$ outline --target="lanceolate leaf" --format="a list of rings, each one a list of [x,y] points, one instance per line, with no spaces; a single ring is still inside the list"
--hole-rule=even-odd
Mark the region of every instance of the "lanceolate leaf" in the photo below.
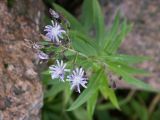
[[[103,41],[104,37],[105,28],[104,19],[104,14],[103,16],[101,8],[98,1],[99,0],[93,0],[92,3],[93,1],[92,5],[93,3],[93,14],[94,24],[96,29],[96,33],[99,46],[100,44],[101,46],[101,41]]]
[[[65,95],[64,100],[64,104],[67,104],[71,97],[72,93],[71,89],[70,91],[70,87],[69,83],[67,84],[66,85],[64,91],[64,97]]]
[[[149,59],[148,57],[138,56],[133,56],[121,54],[117,54],[113,55],[107,55],[101,56],[101,58],[106,59],[108,62],[108,60],[114,62],[119,62],[131,64],[142,62]]]
[[[121,69],[121,66],[117,66],[119,65],[115,66],[109,64],[109,68],[114,72],[123,77],[123,81],[124,80],[129,84],[133,85],[140,89],[149,90],[154,90],[150,87],[152,86],[150,86],[146,83],[133,77],[126,72],[128,71],[123,71],[125,70]]]
[[[120,25],[118,30],[118,27],[115,35],[114,33],[114,37],[113,37],[111,42],[109,43],[105,49],[105,51],[109,52],[110,53],[115,53],[116,51],[119,47],[122,42],[126,36],[129,31],[130,33],[131,27],[131,25],[127,25],[127,23],[125,20],[121,25],[121,27]]]
[[[113,40],[116,38],[119,27],[119,23],[120,21],[119,17],[119,13],[117,13],[113,22],[113,25],[112,26],[106,35],[104,40],[106,41],[103,42],[103,46],[106,50],[111,43],[112,45]]]
[[[92,38],[85,34],[81,32],[77,31],[70,31],[71,37],[72,35],[76,36],[81,39],[88,44],[89,44],[96,49],[98,49],[97,41],[93,38]]]
[[[115,94],[113,89],[111,88],[109,88],[107,76],[106,76],[104,72],[102,79],[101,80],[101,85],[99,87],[100,91],[105,98],[110,100],[113,105],[118,109],[120,109],[117,98]]]
[[[87,102],[87,110],[89,119],[93,120],[92,119],[92,118],[96,104],[98,95],[98,91],[96,91],[94,95],[93,93],[93,95]]]
[[[87,112],[84,108],[80,107],[79,108],[73,111],[72,111],[75,116],[76,116],[77,120],[85,120],[88,116],[87,117]],[[73,120],[73,119],[74,118],[70,119]]]
[[[46,91],[45,90],[45,94],[44,98],[50,97],[54,97],[55,96],[60,92],[65,89],[65,84],[61,84],[63,83],[56,85],[54,85],[50,90]]]
[[[93,0],[85,0],[83,1],[82,10],[82,14],[81,19],[86,31],[89,32],[90,29],[93,24],[93,8],[92,3],[93,5]]]
[[[75,50],[77,50],[77,51],[82,53],[88,56],[92,56],[97,54],[97,53],[94,41],[88,40],[88,38],[82,34],[76,32],[72,32],[70,33],[72,37],[72,44]]]
[[[120,27],[120,32],[116,39],[111,46],[110,53],[116,53],[118,48],[119,48],[121,44],[127,35],[131,30],[132,26],[131,24],[128,25],[126,20],[124,20]]]
[[[108,62],[110,66],[111,65],[113,67],[117,67],[124,71],[125,72],[129,74],[137,75],[138,74],[150,74],[148,72],[142,69],[137,68],[129,66],[130,65],[125,64],[122,62]]]
[[[99,83],[100,78],[101,80],[102,70],[98,70],[89,82],[89,84],[87,88],[87,89],[84,90],[80,95],[74,102],[70,107],[68,110],[69,111],[73,110],[79,107],[92,97],[98,89],[98,87],[96,87],[100,84]]]

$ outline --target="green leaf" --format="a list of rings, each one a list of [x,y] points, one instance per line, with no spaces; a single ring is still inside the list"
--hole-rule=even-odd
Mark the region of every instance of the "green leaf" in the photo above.
[[[120,20],[119,17],[119,13],[117,13],[113,22],[113,24],[109,31],[107,33],[103,43],[104,46],[103,46],[106,50],[110,44],[112,44],[115,39],[116,39],[118,30],[119,28],[119,24]]]
[[[93,0],[85,0],[83,1],[82,10],[82,14],[81,19],[83,24],[86,31],[89,32],[90,29],[93,24],[93,6],[89,6],[92,4],[93,4]]]
[[[87,111],[81,107],[79,107],[79,108],[73,111],[71,112],[73,112],[77,119],[75,120],[85,120],[87,117]],[[76,119],[72,119],[70,120],[74,120]]]
[[[121,54],[116,54],[114,55],[109,55],[99,56],[102,58],[106,59],[108,62],[108,60],[114,62],[118,62],[127,63],[128,64],[129,63],[130,64],[142,62],[149,59],[148,57],[138,56],[133,56]]]
[[[79,107],[94,95],[94,94],[98,89],[97,85],[98,85],[99,80],[101,79],[102,71],[103,70],[98,70],[92,78],[91,80],[90,78],[89,84],[87,88],[87,89],[84,90],[80,95],[69,108],[68,111],[74,110],[75,109]]]
[[[54,3],[53,6],[58,12],[62,13],[67,20],[71,23],[71,28],[74,29],[78,30],[82,32],[84,31],[82,25],[81,24],[76,18],[63,8],[57,4]]]
[[[136,74],[135,75],[139,74],[143,74],[147,75],[150,73],[142,69],[136,68],[133,67],[127,64],[124,64],[124,62],[114,62],[107,60],[106,63],[113,67],[117,67],[126,72],[129,74],[134,74],[132,75]]]
[[[49,69],[44,71],[40,74],[45,75],[50,75]]]
[[[72,37],[72,35],[75,36],[76,36],[81,39],[85,42],[90,45],[96,49],[98,49],[99,48],[97,44],[95,39],[90,37],[90,36],[87,35],[81,32],[77,31],[75,31],[71,30],[70,32]]]
[[[68,83],[69,84],[65,83],[66,85],[64,92],[64,97],[65,95],[64,100],[64,104],[66,105],[70,99],[71,95],[72,95],[72,91],[70,89],[70,84]]]
[[[83,66],[83,68],[88,70],[91,69],[92,69],[93,65],[94,62],[90,59],[83,58],[80,56],[78,56],[76,61],[76,65],[79,66]],[[73,62],[69,64],[71,64],[71,66],[73,66]],[[74,55],[73,57],[70,59],[73,59]]]
[[[51,80],[51,76],[49,72],[50,71],[45,71],[41,74],[40,79],[42,79],[43,84],[45,85],[49,84],[47,83],[53,80]]]
[[[131,30],[132,26],[127,24],[126,20],[125,19],[120,27],[120,31],[117,35],[116,39],[114,39],[112,43],[109,43],[111,44],[107,47],[106,51],[109,51],[109,53],[115,53],[121,44],[124,39]]]
[[[47,111],[43,111],[42,115],[42,119],[45,120],[50,120],[50,117]]]
[[[80,52],[88,56],[93,56],[97,54],[97,49],[96,51],[97,48],[94,42],[94,41],[89,40],[89,38],[82,34],[75,31],[73,33],[73,31],[69,34],[71,34],[72,40],[71,38],[72,45],[76,51],[77,50],[79,52]]]
[[[136,74],[141,74],[145,75],[143,74],[147,75],[150,73],[142,69],[132,67],[126,64],[125,65],[123,61],[123,63],[121,62],[122,63],[118,62],[107,62],[113,67],[118,67],[125,72],[129,74],[138,75]]]
[[[104,37],[105,28],[104,19],[104,14],[103,16],[102,11],[99,3],[98,0],[94,0],[92,1],[93,3],[93,17],[96,31],[96,35],[98,40],[98,44],[101,45],[101,41],[103,41]]]
[[[140,89],[149,90],[149,91],[153,90],[149,84],[148,86],[148,84],[143,82],[143,81],[137,79],[131,76],[129,75],[131,74],[129,74],[122,69],[121,70],[121,66],[117,66],[119,65],[115,66],[111,65],[113,64],[109,64],[109,68],[114,72],[123,77],[123,81],[124,79],[128,84],[133,85]]]
[[[98,95],[98,91],[96,92],[95,93],[87,102],[87,110],[89,119],[93,120],[92,119],[92,118],[95,108],[97,100]]]
[[[130,105],[132,106],[130,106],[134,111],[134,112],[137,117],[137,120],[139,118],[141,120],[148,120],[149,118],[148,119],[149,115],[148,117],[148,111],[146,106],[142,105],[139,101],[134,100],[132,101],[131,101]]]
[[[65,89],[66,85],[63,83],[59,83],[58,85],[54,85],[50,90],[45,91],[44,98],[50,97],[54,97],[55,96],[60,92]]]
[[[115,94],[113,89],[111,88],[109,88],[107,76],[106,76],[104,72],[102,79],[101,80],[101,85],[99,87],[100,91],[104,97],[105,99],[109,99],[114,106],[118,109],[120,109],[117,98]]]

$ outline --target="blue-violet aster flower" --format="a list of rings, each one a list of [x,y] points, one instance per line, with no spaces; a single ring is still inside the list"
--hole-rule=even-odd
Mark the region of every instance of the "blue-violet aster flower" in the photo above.
[[[59,14],[52,9],[50,7],[49,11],[53,18],[57,18],[57,19],[61,16]]]
[[[34,49],[39,51],[41,49],[45,47],[38,43],[33,43],[33,46],[32,46]]]
[[[72,73],[71,75],[67,76],[67,81],[69,81],[71,85],[71,89],[72,89],[76,88],[79,93],[80,93],[80,85],[84,87],[85,88],[87,88],[86,83],[87,85],[87,79],[84,74],[84,70],[81,68],[76,68]]]
[[[49,58],[49,56],[45,53],[41,51],[38,51],[37,56],[39,60],[48,60]]]
[[[69,69],[65,69],[66,65],[66,63],[65,65],[61,59],[61,63],[58,59],[57,61],[56,59],[57,65],[53,65],[49,67],[51,75],[52,80],[53,79],[58,78],[64,82],[65,72],[71,71]]]
[[[61,41],[58,39],[63,39],[63,34],[67,33],[65,32],[67,31],[63,30],[61,26],[59,26],[61,25],[56,22],[52,21],[51,20],[52,24],[53,25],[49,25],[45,26],[45,27],[44,31],[47,32],[46,35],[50,40],[54,42],[58,43]]]

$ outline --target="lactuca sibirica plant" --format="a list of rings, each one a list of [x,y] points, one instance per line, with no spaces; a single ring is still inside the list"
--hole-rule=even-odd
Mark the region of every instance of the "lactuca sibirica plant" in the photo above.
[[[51,65],[49,68],[49,72],[51,73],[51,77],[54,81],[54,79],[58,79],[63,82],[69,81],[71,86],[71,87],[69,88],[74,89],[80,93],[80,86],[87,88],[86,83],[87,85],[87,78],[84,74],[84,72],[83,68],[73,65],[72,67],[76,67],[75,70],[71,71],[73,72],[71,74],[70,71],[72,69],[66,69],[66,65],[68,65],[62,61],[64,60],[56,60],[56,65]],[[60,46],[63,51],[68,51],[64,49],[69,49],[67,48],[71,47],[66,45],[69,44],[70,41],[66,41],[65,38],[66,36],[66,39],[69,39],[68,30],[65,30],[65,28],[62,23],[58,21],[59,19],[62,20],[58,14],[53,10],[51,9],[49,10],[51,14],[54,19],[51,21],[52,25],[47,25],[44,30],[46,33],[47,41],[51,42],[52,45],[60,48]],[[75,52],[78,54],[78,51],[76,51],[72,50]],[[70,73],[66,76],[66,72]],[[52,13],[54,13],[59,16],[56,16]],[[61,58],[61,55],[58,57]],[[62,54],[63,56],[65,55],[63,54]],[[76,62],[75,60],[74,62]]]
[[[45,98],[49,100],[54,97],[59,93],[63,91],[64,95],[64,101],[66,109],[69,111],[73,110],[79,107],[86,102],[87,106],[86,108],[87,110],[88,116],[92,116],[94,111],[99,92],[105,99],[109,99],[116,108],[120,108],[114,92],[114,89],[109,87],[112,81],[114,81],[113,87],[116,88],[116,80],[109,80],[111,75],[121,79],[127,83],[127,84],[134,85],[136,89],[151,90],[150,86],[142,81],[132,77],[137,74],[142,74],[146,73],[145,71],[137,68],[131,67],[136,63],[146,60],[146,57],[139,57],[121,54],[118,53],[118,48],[128,33],[131,29],[131,25],[124,19],[121,23],[119,18],[119,14],[116,15],[112,26],[106,31],[104,19],[98,0],[85,0],[82,7],[82,13],[81,17],[79,21],[69,13],[61,7],[55,4],[53,5],[57,12],[51,9],[49,10],[51,15],[52,19],[49,25],[45,26],[44,30],[45,34],[44,41],[41,42],[41,46],[36,47],[39,60],[47,61],[49,66],[47,71],[43,72],[43,77],[45,85],[52,87],[46,90],[45,94]],[[80,93],[77,99],[74,102],[72,96],[72,89]],[[71,106],[67,109],[68,105]]]

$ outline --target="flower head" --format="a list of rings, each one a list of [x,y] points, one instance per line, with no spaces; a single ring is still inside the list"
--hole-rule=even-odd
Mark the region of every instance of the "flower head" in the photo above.
[[[60,42],[59,38],[63,39],[63,35],[64,33],[65,35],[66,31],[62,29],[60,25],[56,22],[51,21],[52,23],[52,25],[48,25],[44,27],[46,28],[43,30],[47,32],[46,35],[51,41],[58,43]]]
[[[80,85],[85,88],[87,88],[86,83],[87,85],[87,79],[84,74],[84,70],[81,68],[76,68],[72,73],[72,74],[66,77],[68,78],[67,81],[69,81],[71,85],[71,89],[72,89],[76,87],[78,92],[80,93]]]
[[[37,56],[39,60],[48,60],[49,58],[49,56],[45,53],[41,51],[38,51]]]
[[[32,44],[33,49],[38,50],[42,49],[43,47],[44,49],[44,46],[38,43],[33,43],[33,46]]]
[[[61,62],[57,60],[56,63],[57,61],[57,65],[53,65],[49,67],[52,79],[59,78],[64,82],[65,71],[66,72],[70,71],[68,70],[70,69],[65,69],[66,65],[66,63],[65,65],[61,59]]]
[[[53,17],[58,19],[60,16],[59,14],[52,9],[50,7],[49,11],[52,16]]]

